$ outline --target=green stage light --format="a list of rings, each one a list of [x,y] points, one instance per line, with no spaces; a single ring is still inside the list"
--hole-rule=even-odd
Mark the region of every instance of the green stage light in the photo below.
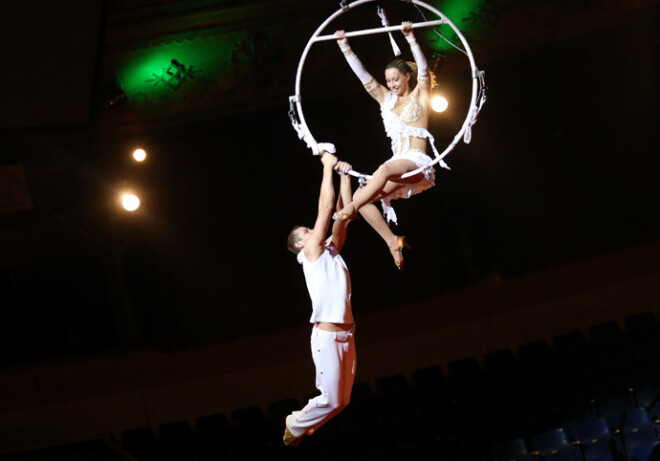
[[[429,3],[447,16],[460,31],[471,47],[479,41],[479,37],[490,30],[499,21],[502,11],[498,1],[490,0],[470,0],[456,1],[442,0]],[[463,48],[460,38],[449,26],[445,25],[436,29],[445,39],[441,37],[431,29],[424,30],[424,37],[431,48],[437,52],[452,52],[457,51],[446,40],[459,47]]]
[[[235,64],[231,63],[231,52],[233,44],[244,37],[245,33],[235,33],[204,36],[196,36],[190,39],[174,40],[146,47],[129,50],[118,56],[116,68],[117,81],[126,95],[128,102],[135,108],[141,109],[154,108],[162,108],[163,104],[182,103],[193,100],[204,100],[204,92],[228,92],[241,81],[241,76],[237,74]]]

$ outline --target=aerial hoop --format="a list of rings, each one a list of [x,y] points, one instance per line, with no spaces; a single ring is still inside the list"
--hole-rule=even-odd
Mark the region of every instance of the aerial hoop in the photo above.
[[[463,44],[463,51],[469,60],[471,69],[472,86],[469,110],[461,128],[450,143],[442,152],[438,152],[433,139],[430,139],[435,156],[430,164],[404,174],[402,178],[413,176],[439,163],[446,167],[443,160],[454,148],[462,138],[466,144],[471,141],[471,128],[476,122],[477,117],[485,100],[485,89],[484,72],[479,70],[476,66],[474,58],[468,43],[460,31],[445,15],[435,8],[419,0],[399,0],[424,8],[441,18],[436,20],[413,23],[412,28],[422,28],[443,25],[449,25]],[[314,154],[318,155],[318,144],[311,133],[306,123],[302,109],[300,90],[303,67],[310,49],[314,43],[336,39],[334,34],[321,35],[328,25],[339,16],[360,5],[377,1],[379,0],[357,0],[347,5],[345,0],[340,3],[341,8],[327,18],[312,35],[304,49],[298,66],[295,83],[295,94],[289,97],[289,118],[300,139],[304,140]],[[391,32],[400,30],[401,26],[386,26],[378,28],[345,32],[346,37],[351,37]],[[352,170],[348,173],[359,178],[361,182],[372,177]]]

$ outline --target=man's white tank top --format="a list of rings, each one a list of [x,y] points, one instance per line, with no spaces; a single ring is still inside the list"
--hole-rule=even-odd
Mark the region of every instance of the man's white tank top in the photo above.
[[[351,306],[351,287],[350,276],[346,265],[341,255],[337,253],[333,245],[329,243],[324,245],[321,255],[317,261],[311,262],[304,256],[304,251],[300,251],[297,256],[297,260],[302,266],[311,300],[313,312],[310,319],[310,323],[326,322],[333,323],[350,324],[354,322]]]

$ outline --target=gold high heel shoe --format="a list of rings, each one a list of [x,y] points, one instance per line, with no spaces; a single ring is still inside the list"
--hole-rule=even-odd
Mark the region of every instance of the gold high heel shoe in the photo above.
[[[397,236],[397,241],[389,246],[390,251],[394,259],[394,263],[401,272],[403,269],[403,248],[412,249],[412,248],[407,242],[404,236]]]
[[[352,211],[351,213],[344,212],[343,210],[341,211],[335,212],[332,217],[334,221],[343,221],[350,222],[356,219],[357,215],[357,211],[353,205],[348,205]],[[343,208],[346,209],[347,207]]]

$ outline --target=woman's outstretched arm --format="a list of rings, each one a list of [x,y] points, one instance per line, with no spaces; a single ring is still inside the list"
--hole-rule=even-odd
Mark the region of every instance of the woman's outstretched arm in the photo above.
[[[351,48],[343,30],[335,32],[340,50],[342,51],[349,65],[361,82],[368,94],[382,104],[387,94],[387,90],[382,86],[378,82],[366,69],[360,60]]]
[[[426,91],[430,90],[430,80],[427,60],[422,50],[415,37],[412,26],[412,22],[406,21],[402,23],[402,32],[409,44],[414,59],[417,66],[417,79],[420,90]]]

